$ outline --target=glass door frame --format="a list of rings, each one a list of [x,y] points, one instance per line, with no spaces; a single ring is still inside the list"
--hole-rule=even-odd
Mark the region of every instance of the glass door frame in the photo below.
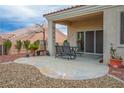
[[[87,54],[92,54],[99,55],[103,55],[103,53],[96,53],[96,32],[99,30],[95,30],[93,31],[94,33],[94,52],[93,53],[89,52],[86,52],[86,32],[88,32],[90,31],[86,31],[76,32],[79,33],[83,32],[84,37],[83,35],[84,39],[83,38],[84,42],[84,51],[82,52],[81,50],[82,53]],[[103,31],[103,30],[102,29],[102,31]],[[104,42],[103,41],[103,43],[104,43]]]

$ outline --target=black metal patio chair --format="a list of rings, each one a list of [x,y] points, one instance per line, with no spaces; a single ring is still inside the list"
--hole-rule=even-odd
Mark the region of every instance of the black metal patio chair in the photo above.
[[[66,46],[56,46],[55,45],[56,49],[55,57],[61,56],[59,57],[67,58],[68,60],[71,59],[75,59],[76,57],[76,51],[72,48],[74,47]]]
[[[56,46],[55,47],[55,57],[63,56],[63,47],[58,45]]]

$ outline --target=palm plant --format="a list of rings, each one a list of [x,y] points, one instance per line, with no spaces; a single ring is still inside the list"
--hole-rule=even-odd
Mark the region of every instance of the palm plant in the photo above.
[[[22,47],[22,41],[21,40],[17,40],[16,43],[16,48],[18,52],[19,54]]]
[[[30,41],[28,40],[24,41],[23,42],[23,46],[26,50],[26,54],[28,55],[25,56],[29,56],[28,50],[30,49]]]
[[[12,45],[12,43],[9,39],[5,41],[3,45],[4,45],[5,49],[5,54],[7,55],[9,52]]]

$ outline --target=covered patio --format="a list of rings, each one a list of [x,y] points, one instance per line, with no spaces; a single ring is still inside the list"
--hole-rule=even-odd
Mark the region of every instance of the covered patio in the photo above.
[[[70,46],[72,46],[77,47],[79,52],[81,52],[85,54],[102,55],[103,55],[103,12],[97,12],[93,13],[79,16],[71,17],[72,18],[67,18],[60,20],[56,20],[55,23],[58,24],[62,24],[67,26],[67,32],[68,30],[67,34],[69,44],[70,42]]]
[[[89,6],[80,6],[69,9],[64,9],[56,12],[45,14],[44,16],[48,21],[48,51],[49,51],[51,56],[54,56],[55,54],[55,34],[56,24],[60,24],[68,26],[67,27],[68,34],[67,38],[70,44],[70,46],[79,47],[80,51],[85,54],[102,55],[103,55],[103,59],[105,64],[108,64],[109,59],[110,55],[110,44],[114,42],[114,41],[111,37],[113,36],[112,32],[109,31],[115,31],[113,30],[116,23],[115,22],[116,16],[114,16],[113,17],[114,11],[110,10],[115,6],[105,6],[91,5]],[[78,43],[79,40],[82,43]],[[109,10],[111,11],[107,10],[107,9],[111,9]],[[111,22],[109,21],[111,18]]]
[[[108,67],[105,65],[99,65],[101,64],[97,61],[99,61],[99,57],[95,56],[91,56],[83,55],[83,57],[78,57],[77,59],[73,60],[69,60],[69,61],[65,59],[50,57],[46,56],[40,57],[21,58],[14,61],[14,62],[23,64],[27,64],[32,65],[38,68],[42,74],[43,74],[49,77],[57,79],[61,79],[76,80],[80,80],[91,79],[100,77],[105,76],[108,72]]]

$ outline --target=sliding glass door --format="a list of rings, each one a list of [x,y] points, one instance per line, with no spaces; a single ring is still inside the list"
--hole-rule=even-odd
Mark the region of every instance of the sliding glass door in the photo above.
[[[103,53],[103,31],[96,31],[96,53]]]
[[[79,48],[79,51],[87,53],[103,53],[103,31],[102,30],[100,31],[93,31],[79,32],[77,34],[77,44]]]
[[[93,53],[94,53],[94,31],[90,31],[86,32],[86,52]]]

